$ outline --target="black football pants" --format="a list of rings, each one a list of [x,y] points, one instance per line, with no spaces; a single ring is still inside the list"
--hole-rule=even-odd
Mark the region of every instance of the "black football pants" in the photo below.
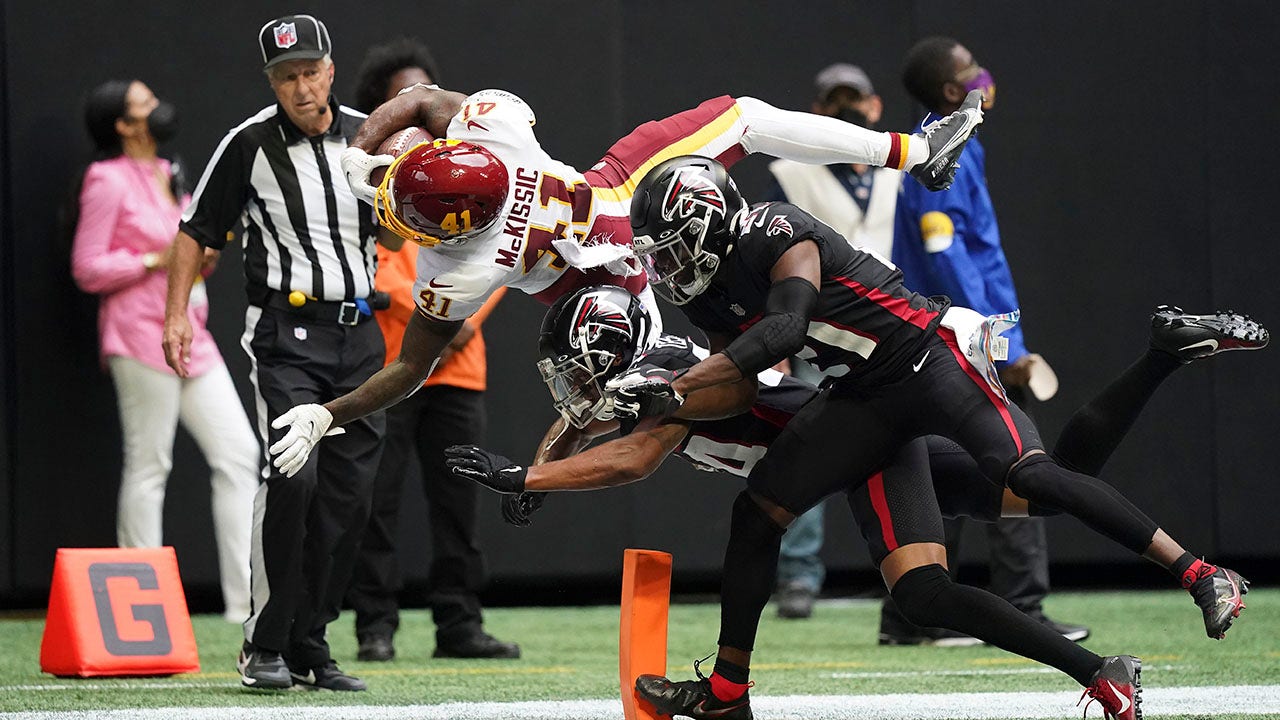
[[[375,487],[372,513],[365,531],[348,598],[356,613],[356,634],[360,640],[379,635],[392,636],[399,625],[397,593],[403,583],[397,554],[400,505],[405,478],[419,476],[428,504],[431,557],[428,600],[437,629],[437,641],[448,644],[480,630],[483,621],[477,593],[487,578],[483,558],[476,541],[478,485],[453,478],[444,463],[444,449],[454,444],[481,444],[486,420],[482,392],[444,385],[429,385],[387,411],[386,441]],[[415,541],[412,552],[419,553],[419,546]]]
[[[346,433],[321,439],[305,466],[290,479],[266,462],[263,482],[255,498],[251,556],[252,613],[245,624],[245,639],[261,649],[282,652],[292,669],[302,671],[324,665],[330,658],[324,630],[329,622],[338,617],[369,511],[374,478],[381,453],[385,417],[380,413],[343,425]],[[383,366],[385,349],[380,329],[371,318],[353,326],[299,319],[286,311],[249,306],[242,344],[252,360],[251,377],[256,391],[258,426],[264,452],[288,430],[270,428],[271,421],[297,404],[327,402],[354,389]]]

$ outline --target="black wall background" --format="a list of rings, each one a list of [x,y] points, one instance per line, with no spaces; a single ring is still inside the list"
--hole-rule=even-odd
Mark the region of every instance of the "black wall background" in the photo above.
[[[197,176],[223,132],[273,100],[259,68],[254,32],[273,15],[305,11],[325,19],[334,37],[340,97],[348,97],[364,47],[402,33],[430,42],[449,88],[503,87],[522,95],[537,111],[539,137],[551,154],[585,168],[629,128],[719,94],[752,95],[787,108],[807,109],[814,71],[833,61],[856,61],[868,71],[887,104],[886,128],[907,128],[918,116],[897,80],[903,55],[914,41],[931,33],[956,36],[996,75],[1001,94],[983,130],[991,189],[1021,296],[1028,343],[1056,366],[1063,391],[1040,412],[1045,436],[1053,438],[1067,416],[1144,348],[1148,312],[1166,301],[1197,310],[1233,306],[1280,327],[1276,274],[1280,253],[1270,215],[1280,203],[1280,151],[1272,136],[1280,111],[1273,39],[1280,33],[1280,7],[1268,1],[1082,2],[728,2],[409,2],[187,3],[0,0],[0,137],[0,316],[4,341],[0,357],[0,599],[39,603],[48,587],[55,547],[113,545],[120,439],[113,390],[96,362],[95,301],[74,289],[55,220],[75,170],[89,155],[80,117],[83,94],[107,78],[139,77],[183,111],[183,132],[173,148]],[[1280,350],[1194,364],[1170,379],[1104,475],[1195,552],[1273,566],[1280,548],[1273,512],[1280,500],[1269,449],[1280,427],[1276,403]],[[531,530],[503,526],[489,497],[481,529],[497,591],[612,583],[625,546],[673,550],[679,579],[710,578],[721,558],[729,503],[738,485],[672,464],[643,486],[552,498]],[[490,349],[490,447],[527,458],[552,415],[531,361],[541,305],[512,294],[485,327]],[[176,547],[189,587],[212,587],[216,580],[206,468],[189,439],[180,434],[167,502],[166,540]],[[228,252],[211,284],[213,330],[245,398],[247,363],[238,346],[244,303],[238,253]],[[1140,562],[1070,519],[1051,522],[1052,555],[1059,567]],[[846,510],[832,504],[825,558],[836,573],[870,567]],[[405,492],[404,563],[411,584],[425,578],[424,503],[412,484]],[[765,188],[765,161],[751,157],[735,171],[750,198]],[[1135,583],[1161,583],[1159,572],[1131,572]],[[673,310],[667,324],[686,327]]]

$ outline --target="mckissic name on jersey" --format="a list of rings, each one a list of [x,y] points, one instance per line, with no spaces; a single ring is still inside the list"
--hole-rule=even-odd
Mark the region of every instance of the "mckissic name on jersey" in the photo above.
[[[637,293],[645,287],[644,275],[619,276],[602,269],[580,270],[570,266],[551,244],[554,239],[567,238],[589,245],[606,243],[626,245],[630,240],[629,196],[591,186],[582,172],[549,156],[539,144],[532,128],[536,118],[526,102],[503,90],[485,90],[467,97],[448,127],[447,138],[479,144],[491,152],[506,166],[510,185],[508,197],[496,222],[481,235],[456,245],[438,245],[419,253],[414,290],[420,312],[431,318],[459,321],[475,313],[492,293],[504,285],[519,289],[548,304],[569,290],[592,284],[615,284]]]
[[[816,242],[820,253],[822,281],[818,305],[808,325],[804,348],[796,355],[830,378],[841,378],[867,385],[888,382],[900,376],[935,332],[950,301],[943,297],[926,298],[903,287],[901,272],[889,262],[872,253],[853,248],[836,231],[794,205],[778,202],[755,204],[736,217],[730,231],[735,235],[732,251],[722,261],[709,287],[682,308],[690,320],[702,330],[737,335],[761,320],[771,283],[770,270],[787,250],[806,239]]]
[[[700,469],[724,472],[744,479],[787,423],[819,391],[811,385],[773,370],[765,370],[758,375],[759,390],[755,404],[748,412],[726,418],[691,423],[688,434],[675,453]],[[708,351],[685,337],[663,334],[652,347],[633,364],[633,368],[641,370],[656,368],[671,370],[686,370],[709,355]],[[637,421],[621,422],[621,434],[626,435],[634,430]]]

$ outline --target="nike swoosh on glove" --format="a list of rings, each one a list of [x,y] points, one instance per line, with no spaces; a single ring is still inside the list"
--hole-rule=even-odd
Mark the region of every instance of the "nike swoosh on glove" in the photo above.
[[[615,417],[622,419],[637,419],[653,415],[668,416],[679,410],[685,399],[674,389],[673,384],[684,372],[657,368],[650,368],[622,375],[611,380],[606,385],[606,390],[613,394],[613,407]]]
[[[506,457],[485,450],[473,445],[456,445],[445,449],[446,465],[454,476],[475,481],[497,492],[511,494],[523,492],[528,469],[514,463]]]
[[[349,185],[354,195],[361,200],[373,206],[378,189],[369,183],[370,174],[376,168],[389,166],[395,161],[395,157],[388,155],[369,155],[363,150],[357,147],[347,147],[340,155],[340,164]]]
[[[269,448],[269,453],[274,456],[273,465],[287,477],[293,477],[306,463],[313,448],[323,436],[343,434],[345,430],[341,428],[330,428],[333,418],[331,413],[320,404],[303,404],[290,409],[272,421],[272,428],[277,429],[289,428],[285,435]]]
[[[542,492],[524,492],[517,494],[503,495],[501,506],[502,516],[506,523],[519,527],[528,527],[531,523],[531,515],[541,507],[548,493]]]

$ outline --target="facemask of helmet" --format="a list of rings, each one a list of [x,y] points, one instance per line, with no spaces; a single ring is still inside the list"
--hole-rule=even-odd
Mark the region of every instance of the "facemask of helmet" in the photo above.
[[[723,165],[712,159],[694,156],[683,156],[666,161],[649,172],[638,186],[632,200],[631,216],[633,249],[640,260],[655,293],[676,305],[686,304],[708,287],[731,242],[730,221],[745,203]]]
[[[584,428],[594,420],[613,420],[611,398],[605,393],[604,384],[629,367],[638,355],[650,332],[650,318],[641,301],[626,290],[615,286],[592,286],[563,297],[547,311],[540,333],[540,358],[537,367],[552,396],[554,406],[565,421],[577,428]]]

